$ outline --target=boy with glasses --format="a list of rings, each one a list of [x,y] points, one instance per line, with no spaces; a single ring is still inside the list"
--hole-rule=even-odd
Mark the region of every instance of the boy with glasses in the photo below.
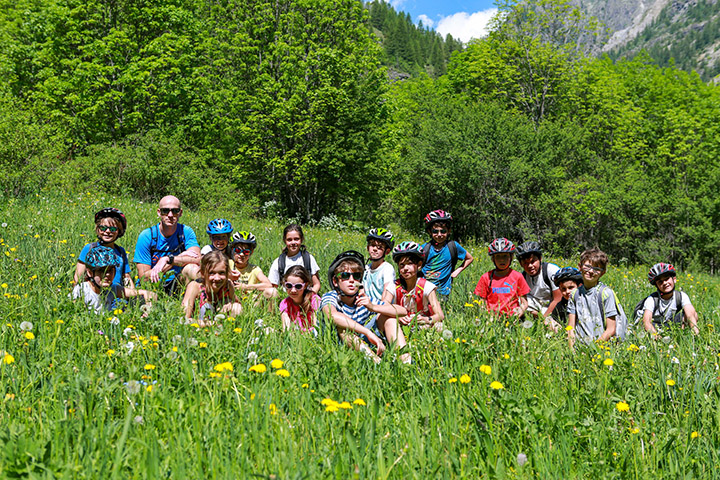
[[[179,199],[172,195],[161,198],[157,212],[160,219],[160,223],[144,230],[138,237],[134,257],[140,279],[156,283],[164,278],[163,289],[170,295],[177,293],[179,286],[197,278],[199,274],[200,256],[200,248],[194,231],[189,227],[178,223],[182,213]]]
[[[568,318],[568,337],[570,348],[574,347],[575,339],[579,338],[583,343],[589,343],[596,340],[606,341],[617,335],[624,326],[619,324],[619,310],[613,290],[600,282],[600,278],[605,274],[608,260],[607,255],[596,247],[585,251],[581,254],[579,267],[582,277],[582,283],[569,299],[567,308]]]
[[[450,213],[442,210],[435,210],[425,215],[425,228],[431,237],[430,241],[422,245],[423,259],[422,271],[425,278],[436,285],[438,297],[442,302],[447,301],[451,292],[452,282],[460,273],[472,263],[473,257],[457,242],[449,239],[451,231],[452,217]],[[462,262],[456,269],[457,261]]]

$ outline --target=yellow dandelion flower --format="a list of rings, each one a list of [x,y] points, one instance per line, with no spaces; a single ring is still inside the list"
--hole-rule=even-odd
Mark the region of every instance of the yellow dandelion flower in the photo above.
[[[284,364],[284,362],[279,359],[275,358],[277,359],[273,359],[270,364],[273,369],[281,369]]]
[[[225,372],[227,371],[232,372],[233,370],[233,365],[229,362],[222,362],[224,363],[217,364],[214,368],[215,371],[220,372]]]
[[[233,331],[236,333],[240,333],[242,332],[242,328],[237,327],[236,329],[235,327]]]
[[[492,371],[492,370],[491,366],[487,365],[481,365],[479,369],[480,371],[481,372],[487,375],[491,375]]]
[[[503,356],[504,359],[510,359],[510,358],[509,354],[505,353]]]
[[[606,366],[612,366],[614,365],[614,361],[612,359],[608,358],[604,360],[603,363]]]
[[[361,406],[366,406],[366,402],[362,399],[361,398],[357,398],[357,399],[353,401],[353,404]]]
[[[476,305],[472,303],[465,303],[464,306],[467,307],[473,307]]]
[[[691,439],[695,439],[701,436],[698,431],[693,431],[691,434]]]
[[[282,377],[286,377],[286,378],[290,376],[290,372],[288,370],[284,369],[280,369],[275,372],[276,374],[277,375]]]
[[[309,385],[306,383],[305,383],[301,385],[301,388],[309,388]]]
[[[499,390],[504,389],[504,388],[503,384],[497,381],[493,381],[490,385],[490,386],[492,389]]]
[[[470,383],[471,379],[470,375],[464,374],[460,377],[460,383],[465,384]]]
[[[339,408],[337,405],[331,404],[332,405],[327,405],[325,409],[326,412],[336,412],[340,409]]]
[[[671,379],[667,379],[669,380],[666,380],[666,385],[671,386],[673,386],[677,383],[673,380]]]
[[[327,406],[335,403],[337,403],[328,397],[325,397],[321,402],[322,405]]]
[[[31,340],[35,339],[35,335],[32,332],[28,331],[27,330],[24,335],[26,339]]]
[[[201,342],[198,344],[199,348],[207,348],[208,344],[205,342]]]
[[[568,332],[573,330],[574,328],[573,326],[569,325],[565,327],[565,330],[568,331]]]
[[[351,409],[353,408],[349,401],[344,401],[338,405],[339,408],[346,409]]]
[[[177,353],[178,352],[178,348],[177,346],[173,346],[171,350],[172,350],[172,351]]]
[[[56,322],[56,324],[64,324],[64,321],[60,319],[59,318]]]
[[[156,369],[156,366],[152,364],[146,364],[144,367],[144,368],[146,371],[150,371]]]
[[[14,363],[15,361],[14,357],[8,353],[5,353],[3,357],[3,363],[7,364],[8,365]]]
[[[223,376],[220,373],[216,372],[210,372],[209,375],[211,378],[215,378]]]
[[[629,351],[635,352],[639,351],[639,347],[637,345],[633,344],[632,344],[626,349]]]
[[[275,404],[273,403],[272,402],[269,406],[269,408],[270,414],[275,415],[277,412],[277,408]]]
[[[455,377],[453,377],[448,380],[449,383],[455,383],[459,380]]]
[[[636,428],[630,428],[629,430],[631,434],[637,434],[639,433],[639,429],[635,427]]]
[[[629,405],[625,402],[621,401],[617,403],[616,404],[616,409],[621,412],[629,412]]]
[[[106,354],[108,357],[112,356],[115,352],[116,351],[112,349],[108,349],[106,353]]]
[[[198,328],[200,327],[198,323],[192,323],[191,322],[190,327]]]
[[[266,371],[266,367],[264,364],[260,363],[260,364],[254,365],[248,369],[250,371],[258,373],[263,373]]]
[[[146,387],[146,391],[148,392],[152,392],[153,388],[153,385],[149,385]]]

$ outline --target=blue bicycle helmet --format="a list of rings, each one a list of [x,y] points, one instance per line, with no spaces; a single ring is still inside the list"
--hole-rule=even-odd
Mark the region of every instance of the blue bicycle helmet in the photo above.
[[[95,270],[93,269],[112,267],[119,267],[121,263],[120,259],[116,253],[111,248],[104,246],[96,246],[88,252],[85,262],[87,268]]]
[[[233,229],[231,224],[228,220],[224,219],[215,219],[210,222],[207,227],[206,231],[209,235],[222,234],[228,234],[232,233]]]

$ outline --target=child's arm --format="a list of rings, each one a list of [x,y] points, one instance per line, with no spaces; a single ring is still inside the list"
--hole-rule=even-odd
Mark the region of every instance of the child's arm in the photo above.
[[[545,311],[543,315],[545,317],[549,317],[553,312],[556,307],[562,299],[562,295],[559,289],[551,290],[552,294],[552,299],[550,303]]]
[[[568,339],[569,347],[574,351],[575,337],[576,317],[576,313],[568,313]]]
[[[74,284],[78,284],[84,281],[86,268],[85,264],[79,261],[76,264],[76,269],[74,275]]]
[[[515,310],[514,315],[518,317],[518,318],[523,316],[528,307],[528,303],[526,295],[520,295],[522,296],[518,296],[518,301],[519,305]]]
[[[652,310],[648,309],[645,309],[642,318],[643,326],[647,332],[654,336],[657,335],[657,331],[653,323],[653,319]]]
[[[600,336],[598,340],[603,341],[607,341],[611,338],[616,335],[616,316],[606,317],[606,328],[602,335]]]
[[[699,334],[699,329],[697,325],[698,319],[698,315],[692,304],[689,303],[683,307],[684,314],[687,321],[694,334]]]
[[[466,250],[466,254],[465,258],[460,266],[455,270],[451,273],[451,278],[455,278],[465,269],[472,263],[474,259],[468,250],[467,252]]]
[[[242,283],[238,282],[235,283],[236,287],[243,291],[256,290],[263,290],[274,287],[273,286],[269,279],[260,270],[256,275],[257,283],[249,284]]]
[[[318,295],[321,287],[320,279],[317,273],[312,275],[312,285],[311,290]]]
[[[133,298],[141,295],[146,302],[150,302],[157,299],[157,294],[143,289],[137,289],[130,287],[121,287],[120,291],[123,298]]]
[[[134,285],[131,274],[129,273],[125,273],[122,278],[123,278],[123,285],[127,288],[132,288]]]
[[[434,312],[433,315],[427,317],[428,322],[425,322],[431,326],[444,321],[445,317],[440,303],[437,297],[435,289],[429,293],[427,297],[429,304]]]
[[[355,302],[356,305],[365,307],[372,312],[396,318],[404,316],[408,314],[407,310],[403,307],[397,304],[391,303],[377,304],[373,303],[365,293],[361,291],[356,297]],[[385,298],[385,292],[382,297]]]
[[[378,355],[381,355],[385,349],[385,346],[381,339],[374,334],[371,330],[353,320],[349,316],[339,311],[332,303],[324,306],[322,310],[325,315],[333,320],[336,327],[343,330],[349,330],[362,335],[365,335],[372,344],[376,346]]]
[[[195,307],[195,304],[200,292],[200,284],[194,281],[189,283],[182,301],[182,305],[184,310],[186,319],[190,320],[193,316]]]

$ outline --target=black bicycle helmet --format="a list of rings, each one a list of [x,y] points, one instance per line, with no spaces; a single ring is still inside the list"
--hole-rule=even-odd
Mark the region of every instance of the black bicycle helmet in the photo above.
[[[344,261],[353,261],[357,263],[364,272],[365,260],[363,255],[356,251],[352,250],[348,250],[343,252],[336,256],[334,260],[331,263],[328,270],[328,279],[329,285],[333,288],[337,290],[339,288],[334,285],[333,278],[335,269]]]
[[[527,241],[516,247],[516,257],[520,260],[535,253],[538,257],[542,257],[542,249],[539,243],[535,241]]]
[[[648,280],[650,284],[655,285],[658,277],[664,274],[670,274],[670,276],[676,277],[676,270],[672,264],[662,263],[656,263],[649,271],[648,276]]]
[[[127,221],[125,216],[123,212],[116,208],[105,208],[95,213],[95,223],[97,224],[104,218],[114,218],[119,220],[121,226],[118,231],[118,238],[123,236],[127,228]]]
[[[394,245],[394,237],[391,231],[383,228],[372,228],[369,232],[366,238],[368,242],[373,239],[378,240],[385,243],[388,247],[388,248],[392,249]]]
[[[488,248],[488,253],[490,256],[501,253],[509,253],[514,254],[516,249],[514,244],[509,240],[502,237],[494,239],[489,245]]]
[[[573,267],[563,267],[554,275],[552,280],[555,285],[559,287],[560,283],[567,280],[571,280],[577,283],[582,282],[582,278],[581,273],[577,268]]]

